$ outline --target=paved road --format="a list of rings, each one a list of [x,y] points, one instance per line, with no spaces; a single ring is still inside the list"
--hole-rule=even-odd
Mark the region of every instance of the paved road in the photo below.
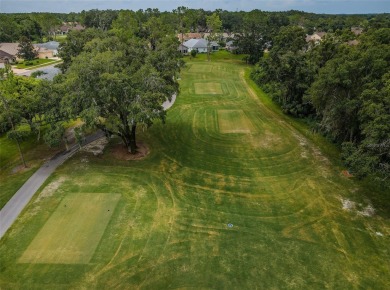
[[[0,240],[6,232],[17,218],[36,192],[57,167],[79,150],[79,146],[77,145],[72,146],[69,151],[61,152],[48,161],[29,178],[26,182],[15,194],[0,211]],[[82,145],[83,146],[104,136],[103,132],[100,131],[95,134],[88,136]]]
[[[50,65],[44,67],[40,67],[35,69],[29,70],[23,70],[22,72],[18,73],[16,73],[16,75],[25,76],[30,76],[31,74],[32,73],[36,71],[42,71],[46,74],[44,74],[36,78],[42,79],[53,80],[54,76],[60,73],[60,69],[55,67],[58,63]]]

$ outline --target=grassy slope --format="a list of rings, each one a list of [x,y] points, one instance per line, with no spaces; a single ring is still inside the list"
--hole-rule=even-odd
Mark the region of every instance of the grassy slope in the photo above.
[[[146,160],[129,162],[116,160],[111,153],[113,143],[102,158],[80,153],[58,170],[47,183],[49,184],[0,243],[0,288],[66,289],[71,288],[120,289],[175,289],[179,288],[208,289],[355,289],[360,288],[385,289],[390,287],[389,270],[389,221],[380,214],[370,218],[356,213],[367,205],[366,200],[353,211],[343,210],[340,198],[354,198],[364,190],[358,183],[340,176],[340,168],[333,165],[320,149],[295,128],[294,122],[277,114],[260,92],[260,100],[245,83],[245,66],[226,59],[227,55],[215,55],[212,63],[206,63],[204,55],[188,61],[188,67],[182,71],[181,92],[173,108],[169,111],[167,124],[156,124],[140,137],[151,146],[152,152]],[[67,194],[106,193],[122,193],[122,198],[92,259],[88,264],[69,265],[51,264],[21,264],[17,262],[36,235]],[[229,116],[218,112],[242,111],[245,115],[239,123],[251,130],[250,134],[220,134],[219,124],[228,120],[218,120],[218,116]],[[195,84],[220,82],[224,95],[195,95]],[[242,113],[232,114],[239,119]]]

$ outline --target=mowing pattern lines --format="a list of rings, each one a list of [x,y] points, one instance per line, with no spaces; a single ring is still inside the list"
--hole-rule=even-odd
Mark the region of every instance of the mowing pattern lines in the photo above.
[[[252,126],[250,122],[246,117],[243,111],[241,110],[218,110],[218,121],[219,129],[220,133],[249,133],[253,131]]]
[[[340,196],[346,196],[358,185],[339,176],[319,150],[275,114],[259,103],[242,78],[243,67],[232,63],[192,61],[182,72],[181,93],[170,111],[165,125],[157,123],[138,137],[151,146],[151,153],[146,159],[138,161],[123,161],[114,159],[110,151],[114,146],[114,139],[103,156],[78,155],[61,169],[60,174],[66,177],[58,189],[61,193],[47,197],[30,206],[38,213],[14,229],[13,234],[0,248],[0,262],[5,262],[0,282],[0,287],[39,288],[48,284],[55,288],[132,289],[354,289],[362,288],[389,289],[389,266],[388,237],[378,237],[375,232],[388,233],[389,226],[387,221],[353,215],[341,209]],[[56,213],[68,196],[81,195],[87,192],[121,192],[121,198],[88,264],[39,264],[33,261],[18,263],[19,259],[46,227],[46,208]],[[9,246],[17,235],[24,236],[25,243]],[[214,84],[220,84],[222,94],[212,94]],[[29,232],[25,230],[36,220],[42,221]],[[204,86],[197,93],[195,84],[213,84]],[[55,275],[49,273],[67,273]]]
[[[206,94],[213,94],[211,95],[219,94],[219,95],[223,93],[221,83],[207,82],[203,83],[196,83],[194,84],[195,88],[195,92],[197,95]]]

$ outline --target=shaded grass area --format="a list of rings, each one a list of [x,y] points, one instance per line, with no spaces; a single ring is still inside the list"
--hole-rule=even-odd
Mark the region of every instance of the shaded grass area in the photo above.
[[[24,168],[15,142],[7,138],[6,134],[0,136],[0,209],[4,206],[13,195],[24,183],[39,167],[43,163],[44,159],[53,156],[59,149],[50,149],[41,141],[37,141],[36,137],[31,136],[26,140],[21,143],[21,148],[28,168]]]
[[[169,110],[166,124],[157,123],[146,132],[140,132],[139,138],[150,146],[151,152],[146,159],[137,161],[118,160],[113,153],[117,140],[113,139],[102,157],[80,152],[57,170],[30,204],[22,216],[5,236],[0,245],[0,288],[103,289],[333,289],[386,289],[390,287],[389,268],[389,221],[381,211],[371,217],[359,213],[369,205],[369,201],[363,199],[359,208],[343,209],[343,200],[352,200],[366,190],[360,183],[342,176],[329,155],[316,142],[297,129],[291,120],[278,114],[265,97],[254,92],[245,81],[245,66],[229,62],[207,62],[198,59],[190,61],[182,73],[181,92],[174,106]],[[122,196],[92,257],[89,264],[18,263],[19,259],[69,196],[91,193],[121,193]],[[203,81],[205,76],[210,82],[223,81],[223,95],[195,94],[193,84]],[[229,112],[222,116],[228,129],[234,130],[238,121],[247,120],[251,125],[250,133],[220,133],[218,112]]]

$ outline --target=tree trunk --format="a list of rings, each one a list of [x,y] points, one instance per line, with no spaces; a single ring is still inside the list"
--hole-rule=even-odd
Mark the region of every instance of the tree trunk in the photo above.
[[[18,149],[21,159],[23,163],[24,168],[27,168],[27,166],[22,152],[21,149],[20,145],[19,140],[16,140]]]
[[[130,152],[131,154],[135,154],[136,152],[136,147],[137,149],[136,142],[136,126],[135,124],[131,126],[130,142],[129,141],[130,148],[129,146]]]
[[[22,152],[18,138],[16,138],[16,141],[19,153],[23,164],[24,168],[27,168],[26,162],[25,161],[24,156]],[[4,97],[2,97],[2,101],[5,109],[6,109],[8,113],[9,111],[8,105]],[[11,116],[8,116],[8,119],[11,125],[13,131],[14,130],[15,132],[15,127],[12,119]]]

